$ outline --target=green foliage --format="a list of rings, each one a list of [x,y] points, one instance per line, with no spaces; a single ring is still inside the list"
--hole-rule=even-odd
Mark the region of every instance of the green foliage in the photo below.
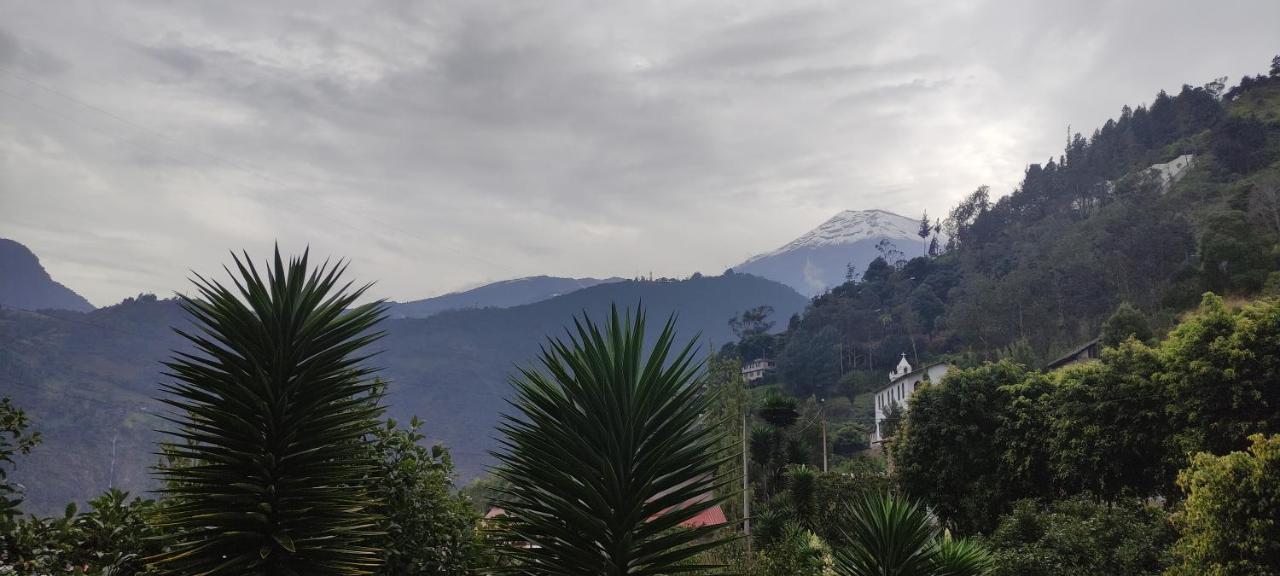
[[[1247,174],[1266,165],[1270,160],[1267,148],[1268,126],[1257,119],[1238,116],[1230,116],[1213,129],[1213,152],[1218,162],[1227,169],[1238,174]]]
[[[832,435],[831,452],[836,455],[849,457],[869,448],[868,433],[865,427],[859,424],[847,423],[835,429]]]
[[[794,399],[779,395],[770,395],[757,410],[757,415],[772,427],[780,429],[786,429],[793,425],[799,417],[797,404]]]
[[[1045,506],[1031,500],[1018,501],[1011,513],[1002,518],[987,542],[991,549],[996,567],[992,576],[1091,576],[1105,574],[1136,576],[1157,576],[1169,564],[1168,549],[1175,535],[1162,508],[1133,499],[1106,504],[1087,497],[1075,497]]]
[[[1273,352],[1280,349],[1280,300],[1262,300],[1231,311],[1219,296],[1205,295],[1201,309],[1176,327],[1160,347],[1163,371],[1159,376],[1171,400],[1168,409],[1173,418],[1172,444],[1169,453],[1172,468],[1185,466],[1189,454],[1202,451],[1223,454],[1246,447],[1248,434],[1280,432],[1280,356]]]
[[[68,505],[63,516],[44,518],[32,516],[20,520],[0,540],[0,574],[90,574],[104,576],[131,576],[144,573],[144,559],[161,551],[161,534],[152,522],[159,506],[155,501],[129,497],[127,492],[113,489],[90,501],[88,511],[78,513],[75,504]]]
[[[1252,443],[1247,452],[1235,452],[1222,456],[1203,453],[1195,455],[1190,466],[1179,475],[1178,484],[1186,493],[1185,505],[1174,517],[1180,536],[1173,550],[1178,562],[1168,573],[1174,576],[1260,576],[1280,573],[1280,435],[1266,436],[1258,434],[1249,437]]]
[[[748,361],[760,358],[769,358],[775,355],[775,338],[768,333],[776,323],[768,318],[775,312],[772,306],[764,305],[749,309],[730,319],[729,324],[731,330],[738,341],[734,348],[738,356],[743,360]]]
[[[30,421],[25,412],[15,406],[9,397],[0,398],[0,535],[11,529],[14,517],[20,514],[19,507],[22,501],[20,488],[8,479],[8,468],[15,464],[14,457],[20,454],[28,454],[40,440],[40,433],[29,431]]]
[[[1152,337],[1152,331],[1145,316],[1135,307],[1127,302],[1123,302],[1116,310],[1102,325],[1100,342],[1105,347],[1117,347],[1125,340],[1132,337],[1141,342],[1148,342]]]
[[[812,523],[813,529],[824,541],[836,546],[842,545],[843,534],[840,529],[848,503],[860,498],[867,493],[887,492],[891,487],[891,482],[883,467],[883,459],[858,458],[847,461],[841,466],[827,473],[817,473],[814,484],[814,513],[815,519]]]
[[[168,486],[161,492],[169,497],[158,525],[168,533],[170,546],[152,561],[167,574],[308,575],[371,574],[382,556],[373,541],[378,520],[364,480],[377,469],[361,439],[377,429],[377,384],[363,365],[365,347],[380,336],[371,330],[382,317],[382,302],[355,306],[367,287],[352,290],[339,282],[344,265],[309,270],[307,254],[284,263],[278,251],[264,278],[248,258],[236,259],[235,291],[196,275],[199,297],[182,297],[183,308],[197,321],[199,333],[178,332],[194,345],[198,354],[179,353],[167,366],[176,382],[164,385],[165,402],[179,411],[167,450],[186,465],[162,467],[158,475]]]
[[[1052,374],[1054,388],[1049,410],[1050,432],[1045,436],[1056,485],[1067,493],[1089,492],[1106,499],[1114,499],[1123,495],[1144,496],[1169,493],[1176,470],[1165,465],[1165,444],[1172,430],[1166,411],[1171,400],[1160,381],[1154,377],[1161,369],[1161,361],[1157,351],[1131,339],[1112,349],[1104,349],[1102,361],[1069,366]]]
[[[802,397],[820,393],[828,386],[834,385],[840,378],[840,350],[839,333],[832,327],[816,331],[794,331],[789,333],[786,343],[778,359],[779,370],[789,393]]]
[[[977,542],[951,539],[938,527],[922,504],[885,493],[877,494],[872,493],[850,502],[841,527],[845,544],[835,549],[835,571],[842,576],[881,576],[887,574],[910,576],[977,576],[988,574],[993,564],[987,550]]]
[[[518,416],[506,416],[499,428],[505,450],[497,455],[500,465],[494,473],[512,485],[499,504],[508,512],[503,523],[514,542],[502,551],[523,574],[664,574],[686,564],[703,551],[724,544],[719,525],[682,529],[678,525],[719,503],[713,496],[726,480],[716,475],[723,459],[737,456],[720,451],[722,430],[701,421],[713,401],[702,389],[702,381],[689,344],[673,354],[674,320],[669,320],[646,357],[644,312],[622,318],[615,307],[603,331],[587,318],[577,322],[567,341],[551,340],[542,355],[543,373],[524,368],[513,382]]]
[[[823,576],[828,568],[830,551],[813,532],[795,525],[788,525],[783,528],[781,535],[775,539],[759,553],[752,571],[752,576]]]
[[[912,397],[905,426],[900,428],[892,448],[899,485],[910,495],[927,499],[938,515],[967,534],[993,528],[999,515],[1018,499],[1046,495],[1051,489],[1041,443],[1046,422],[1039,414],[1046,385],[1039,378],[1026,385],[1029,375],[1024,367],[1006,361],[950,372],[944,384],[921,388]]]
[[[792,516],[797,523],[809,530],[817,530],[819,519],[818,513],[819,507],[817,488],[817,473],[805,466],[792,466],[789,470],[786,477],[787,489],[787,501],[791,509]]]
[[[727,454],[735,454],[739,456],[727,458],[721,466],[718,474],[727,481],[732,480],[732,484],[723,488],[719,495],[727,498],[722,506],[729,524],[739,524],[743,518],[744,513],[741,495],[744,463],[742,456],[746,418],[750,411],[749,397],[740,372],[740,362],[738,357],[715,353],[707,362],[705,382],[706,391],[713,399],[712,407],[707,419],[711,426],[719,426],[722,430],[720,449]]]
[[[923,388],[912,399],[905,426],[892,445],[899,485],[911,494],[926,499],[942,517],[964,533],[987,532],[1014,501],[1025,498],[1045,499],[1087,493],[1111,502],[1130,497],[1173,496],[1177,470],[1186,465],[1189,453],[1204,451],[1220,454],[1243,448],[1248,434],[1280,431],[1280,358],[1269,351],[1280,350],[1280,300],[1261,300],[1232,310],[1217,296],[1207,295],[1201,309],[1173,329],[1165,340],[1151,347],[1132,338],[1104,351],[1100,361],[1069,366],[1045,376],[1005,361],[950,373],[945,384]]]
[[[383,534],[378,540],[383,552],[382,562],[376,573],[381,576],[459,576],[473,573],[482,559],[481,540],[475,529],[480,516],[467,496],[453,494],[453,465],[448,451],[441,445],[426,447],[422,443],[425,438],[419,431],[422,422],[414,417],[407,428],[399,427],[393,419],[374,432],[369,440],[370,457],[379,464],[370,477],[370,494],[377,502],[374,512],[379,518],[378,531]]]

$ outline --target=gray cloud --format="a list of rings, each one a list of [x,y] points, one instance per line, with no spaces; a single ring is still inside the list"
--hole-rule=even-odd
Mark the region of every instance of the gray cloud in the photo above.
[[[102,305],[138,292],[184,289],[186,269],[213,270],[232,248],[264,253],[272,244],[353,258],[352,271],[396,299],[420,297],[483,281],[539,273],[595,276],[713,272],[788,241],[841,209],[874,208],[938,214],[981,183],[1007,193],[1026,165],[1059,152],[1067,125],[1087,133],[1125,105],[1149,101],[1157,90],[1260,71],[1276,51],[1274,23],[1280,20],[1280,5],[1266,0],[1236,3],[1230,11],[1192,2],[1086,2],[1061,4],[973,1],[944,3],[704,2],[676,5],[577,2],[338,2],[322,9],[301,2],[203,3],[0,0],[0,228],[0,234],[30,244],[58,279]]]

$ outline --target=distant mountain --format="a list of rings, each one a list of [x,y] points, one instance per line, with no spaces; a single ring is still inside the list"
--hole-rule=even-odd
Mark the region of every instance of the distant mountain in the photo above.
[[[0,239],[0,306],[27,310],[60,309],[79,311],[89,311],[95,309],[88,301],[68,288],[53,280],[41,265],[35,254],[25,246],[13,240]]]
[[[426,318],[445,311],[474,308],[505,308],[533,303],[604,283],[617,282],[622,278],[597,279],[593,278],[570,278],[546,276],[533,276],[492,283],[472,289],[424,299],[401,303],[392,303],[389,312],[390,318]]]
[[[882,254],[891,260],[907,259],[924,253],[927,241],[918,236],[919,220],[880,210],[850,211],[839,213],[818,227],[776,250],[753,257],[734,267],[735,271],[757,275],[783,283],[808,296],[815,296],[845,282],[850,265],[855,275],[860,275],[871,261]],[[938,238],[939,245],[945,244],[945,236]]]
[[[136,492],[152,487],[147,468],[154,464],[155,429],[165,425],[157,415],[165,409],[154,400],[158,383],[166,381],[160,364],[172,351],[189,349],[169,328],[191,326],[175,302],[147,297],[90,312],[0,310],[0,391],[29,412],[44,441],[33,453],[20,457],[12,478],[26,486],[26,511],[52,513],[69,501],[89,498],[111,485]],[[741,273],[676,281],[624,281],[600,284],[524,306],[447,311],[425,319],[394,319],[382,323],[387,336],[374,347],[383,351],[370,361],[389,383],[390,415],[399,418],[421,415],[428,438],[448,444],[464,481],[480,473],[490,461],[486,451],[495,448],[493,427],[510,391],[508,379],[518,366],[532,366],[541,344],[550,336],[562,336],[574,316],[584,312],[601,321],[613,302],[624,308],[644,304],[652,332],[672,313],[678,313],[678,337],[684,342],[700,333],[704,352],[733,339],[726,321],[749,307],[772,305],[781,324],[805,307],[808,300],[783,284]]]

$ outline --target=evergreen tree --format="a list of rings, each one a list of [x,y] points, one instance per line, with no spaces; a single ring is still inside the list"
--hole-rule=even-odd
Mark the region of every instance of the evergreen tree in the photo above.
[[[932,231],[932,226],[926,210],[923,214],[919,224],[918,236],[922,238],[922,242],[924,246],[924,253],[928,255],[928,239]]]

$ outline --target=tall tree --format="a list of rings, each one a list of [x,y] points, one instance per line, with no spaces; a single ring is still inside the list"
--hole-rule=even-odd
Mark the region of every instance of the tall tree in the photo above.
[[[377,468],[361,439],[376,430],[381,412],[364,348],[381,336],[373,330],[383,315],[383,301],[355,305],[369,285],[352,290],[350,283],[340,283],[346,263],[310,268],[307,254],[284,263],[277,249],[263,276],[247,255],[236,257],[231,289],[196,274],[197,296],[180,296],[182,306],[196,322],[196,332],[176,331],[196,348],[194,354],[178,353],[166,365],[174,382],[161,386],[167,394],[161,401],[177,409],[166,450],[183,465],[163,467],[157,471],[170,502],[164,508],[159,526],[172,535],[168,551],[152,559],[162,574],[255,575],[368,575],[377,567],[380,553],[371,539],[376,521],[364,479]]]
[[[922,243],[924,247],[924,254],[928,256],[928,240],[932,232],[932,224],[926,211],[922,215],[917,233],[918,236],[922,238]]]
[[[695,555],[725,543],[717,525],[684,528],[680,525],[719,503],[716,491],[732,480],[718,475],[723,462],[738,455],[722,450],[723,428],[703,421],[714,400],[705,391],[691,343],[674,353],[674,318],[670,318],[646,355],[644,313],[621,315],[615,307],[603,331],[587,317],[577,321],[567,340],[550,340],[541,357],[543,372],[525,368],[514,380],[516,415],[505,415],[499,429],[503,451],[495,455],[500,463],[494,474],[512,485],[497,504],[507,512],[503,522],[515,542],[503,551],[525,575],[656,575],[697,569]]]

